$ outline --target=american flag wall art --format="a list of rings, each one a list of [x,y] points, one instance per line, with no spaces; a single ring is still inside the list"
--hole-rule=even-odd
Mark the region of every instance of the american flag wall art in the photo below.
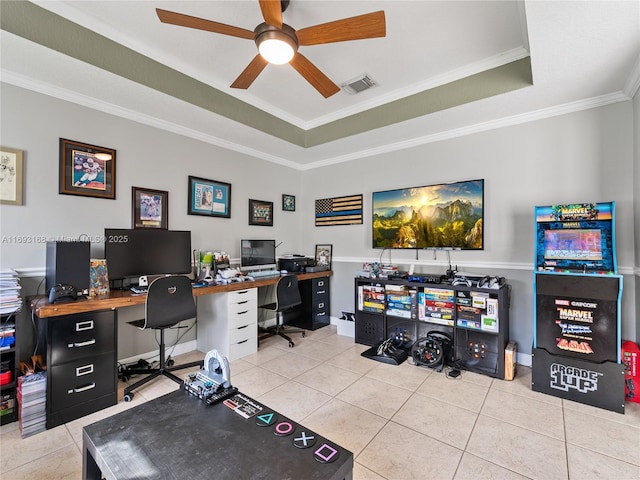
[[[315,200],[315,225],[319,226],[363,224],[362,207],[363,209],[363,194],[323,199]]]

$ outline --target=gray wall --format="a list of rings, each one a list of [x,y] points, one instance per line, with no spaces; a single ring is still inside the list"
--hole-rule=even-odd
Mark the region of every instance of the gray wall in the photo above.
[[[634,111],[634,167],[633,171],[634,185],[634,208],[635,228],[635,259],[634,268],[636,282],[635,285],[635,323],[636,332],[635,341],[640,342],[640,304],[640,91],[639,89],[633,99]],[[625,338],[632,339],[634,337],[629,336]]]
[[[169,225],[171,229],[192,230],[192,247],[207,250],[224,250],[234,259],[238,259],[240,238],[273,238],[282,243],[277,253],[291,253],[301,248],[300,212],[282,212],[280,195],[284,193],[300,196],[300,172],[201,142],[6,84],[0,84],[2,129],[1,146],[24,150],[24,206],[0,205],[0,269],[13,268],[33,278],[26,282],[25,294],[44,293],[44,283],[38,284],[44,275],[45,244],[39,240],[43,237],[77,238],[81,234],[100,237],[106,227],[131,228],[131,186],[169,191]],[[110,200],[58,194],[59,137],[116,149],[116,200]],[[187,215],[187,175],[192,175],[232,183],[231,219]],[[139,332],[124,322],[143,317],[144,310],[133,308],[120,311],[119,357],[123,358],[158,349],[152,332]],[[274,202],[274,227],[248,226],[248,198]],[[94,241],[91,253],[94,258],[103,258],[103,243]],[[15,236],[31,239],[31,243],[16,243]],[[182,340],[195,339],[195,329]],[[167,344],[173,342],[168,333]]]
[[[633,215],[639,211],[638,173],[631,174],[640,162],[638,150],[639,100],[635,100],[448,140],[306,171],[288,168],[9,85],[1,84],[2,146],[25,150],[25,206],[0,206],[1,251],[0,267],[18,269],[34,278],[27,282],[32,286],[44,270],[45,248],[43,243],[16,244],[4,239],[11,236],[57,236],[100,235],[105,227],[129,227],[131,223],[131,186],[169,190],[169,228],[192,230],[194,248],[226,250],[233,258],[238,258],[240,238],[273,238],[282,243],[277,254],[296,253],[312,255],[315,243],[333,243],[335,272],[332,282],[332,316],[354,309],[353,278],[362,263],[380,259],[382,251],[371,249],[371,192],[382,190],[478,178],[485,178],[485,250],[478,252],[451,252],[449,260],[461,270],[504,275],[512,286],[511,323],[512,338],[518,341],[520,352],[529,353],[532,339],[532,271],[534,226],[533,206],[588,201],[617,201],[617,261],[625,282],[622,313],[624,338],[636,339],[638,227]],[[117,149],[117,197],[115,201],[58,194],[58,141],[60,137]],[[232,183],[232,219],[214,219],[186,215],[187,175],[195,175]],[[314,199],[364,193],[364,225],[334,227],[314,227]],[[443,273],[449,262],[446,252],[422,251],[418,253],[386,250],[382,258],[405,267],[415,262],[417,271]],[[274,227],[248,226],[248,198],[275,202]],[[154,349],[154,340],[127,339],[126,356]],[[296,212],[281,211],[282,193],[296,195]],[[102,256],[102,245],[98,242],[91,247],[93,256]]]
[[[375,191],[478,178],[485,178],[485,250],[480,252],[455,251],[450,253],[451,263],[464,271],[503,275],[512,286],[511,311],[511,337],[519,343],[519,352],[530,353],[532,344],[533,306],[534,206],[561,203],[616,201],[617,256],[620,273],[625,274],[622,313],[623,337],[637,339],[634,264],[634,190],[633,168],[634,164],[634,134],[633,103],[629,101],[598,108],[485,132],[305,172],[302,183],[305,194],[305,237],[319,243],[333,243],[335,277],[333,281],[332,309],[335,316],[341,311],[354,311],[353,276],[363,263],[381,259],[405,266],[414,263],[417,271],[442,274],[448,266],[447,252],[420,251],[416,262],[416,251],[382,251],[371,249],[371,193]],[[363,193],[365,217],[363,225],[325,227],[313,227],[312,199]]]

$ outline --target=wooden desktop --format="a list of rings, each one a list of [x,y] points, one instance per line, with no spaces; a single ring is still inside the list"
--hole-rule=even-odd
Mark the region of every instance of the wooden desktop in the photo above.
[[[146,294],[135,294],[128,290],[112,290],[108,295],[94,298],[84,298],[74,301],[50,304],[45,296],[34,297],[31,301],[31,308],[39,318],[46,318],[110,309],[116,309],[145,304]],[[224,285],[215,285],[193,288],[194,297],[201,296],[269,286],[275,285],[280,277],[274,276],[246,282],[235,282]],[[300,282],[316,278],[331,277],[332,271],[323,271],[310,273],[296,273]]]

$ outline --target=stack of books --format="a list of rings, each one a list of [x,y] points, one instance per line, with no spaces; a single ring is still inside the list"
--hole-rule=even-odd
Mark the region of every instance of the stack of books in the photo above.
[[[8,315],[14,313],[22,308],[21,288],[18,275],[14,270],[7,269],[0,271],[0,315]]]
[[[22,438],[25,438],[40,432],[46,430],[46,371],[42,371],[18,377],[18,386],[17,395],[19,408],[18,417]]]

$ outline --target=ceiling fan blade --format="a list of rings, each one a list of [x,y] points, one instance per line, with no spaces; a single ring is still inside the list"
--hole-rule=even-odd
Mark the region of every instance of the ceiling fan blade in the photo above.
[[[274,26],[278,28],[282,28],[282,6],[280,0],[259,0],[259,2],[263,17],[266,23],[270,25]]]
[[[212,21],[179,13],[169,11],[157,8],[156,11],[161,22],[195,29],[228,35],[241,38],[254,40],[254,32],[249,30]]]
[[[266,66],[268,63],[259,53],[249,64],[232,84],[230,88],[247,89],[253,82]]]
[[[290,63],[296,71],[297,71],[320,93],[326,98],[331,96],[338,92],[340,88],[324,74],[304,56],[298,52],[294,56]]]
[[[338,20],[301,29],[296,31],[296,35],[300,45],[304,46],[345,41],[381,37],[386,36],[386,27],[384,10],[358,16]]]

